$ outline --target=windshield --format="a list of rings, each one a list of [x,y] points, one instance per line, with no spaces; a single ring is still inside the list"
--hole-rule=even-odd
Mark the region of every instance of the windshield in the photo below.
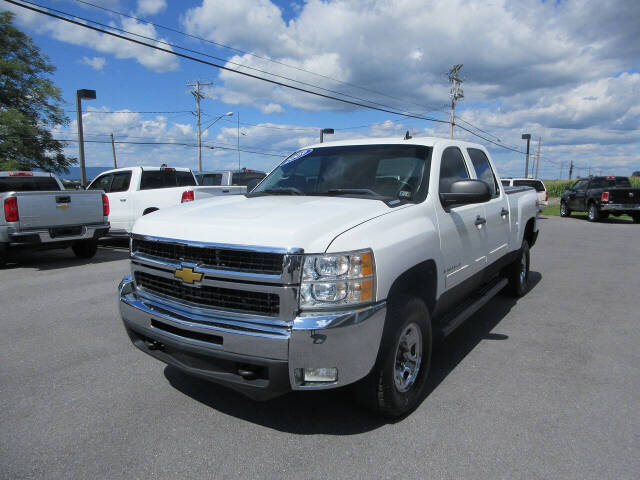
[[[323,147],[298,151],[281,163],[250,195],[310,195],[333,196],[341,195],[382,200],[398,200],[416,202],[422,201],[427,195],[431,153],[431,148],[423,146],[409,145],[359,145],[349,146]]]

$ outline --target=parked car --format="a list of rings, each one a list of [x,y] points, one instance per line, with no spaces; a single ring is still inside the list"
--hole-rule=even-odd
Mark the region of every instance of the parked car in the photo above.
[[[197,173],[198,184],[206,186],[245,186],[249,192],[259,184],[262,179],[266,177],[266,173],[259,171],[245,169],[240,170],[228,170],[208,171]]]
[[[109,212],[109,200],[102,191],[65,191],[59,179],[52,173],[24,171],[0,172],[0,200],[4,208],[4,215],[0,215],[0,266],[4,266],[15,250],[29,248],[65,248],[70,246],[77,257],[90,258],[94,256],[97,250],[97,239],[109,230],[108,216]]]
[[[137,221],[132,232],[131,261],[132,274],[125,277],[119,287],[121,317],[135,347],[184,371],[228,386],[257,399],[267,399],[292,390],[318,390],[353,385],[360,399],[377,412],[393,417],[405,414],[420,402],[428,377],[433,338],[450,333],[505,287],[516,297],[527,292],[531,251],[538,234],[535,192],[529,188],[515,188],[506,193],[484,146],[449,139],[415,138],[408,140],[386,138],[316,144],[288,156],[251,194],[206,200],[192,205],[162,210]]]
[[[602,218],[606,218],[610,215],[619,216],[625,214],[630,215],[635,223],[640,223],[640,188],[633,188],[628,177],[618,176],[594,176],[580,179],[564,192],[561,198],[560,210],[561,216],[566,217],[571,215],[572,211],[586,211],[588,220],[594,223]]]
[[[548,192],[542,180],[537,179],[517,178],[503,178],[501,181],[504,186],[513,186],[520,187],[525,186],[534,188],[537,192],[538,196],[539,211],[544,210],[548,205]]]
[[[222,196],[246,193],[246,187],[205,187],[199,186],[192,172],[185,168],[155,167],[125,167],[104,172],[93,180],[86,189],[91,190],[101,190],[107,193],[111,207],[109,217],[111,224],[110,236],[117,236],[128,235],[136,219],[160,209],[186,202],[217,196]]]

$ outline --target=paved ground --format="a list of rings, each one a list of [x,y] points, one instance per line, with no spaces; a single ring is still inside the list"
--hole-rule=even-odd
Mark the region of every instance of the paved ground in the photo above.
[[[117,314],[115,286],[128,267],[125,250],[104,247],[91,263],[75,260],[69,252],[47,252],[22,257],[18,265],[0,272],[0,478],[406,478],[638,478],[640,465],[640,336],[638,289],[640,282],[640,226],[624,223],[592,224],[576,219],[549,218],[541,221],[542,233],[532,255],[534,289],[518,302],[498,296],[437,350],[429,394],[416,412],[396,423],[387,423],[355,408],[347,392],[291,394],[266,404],[256,404],[235,393],[185,376],[136,350],[127,339]]]

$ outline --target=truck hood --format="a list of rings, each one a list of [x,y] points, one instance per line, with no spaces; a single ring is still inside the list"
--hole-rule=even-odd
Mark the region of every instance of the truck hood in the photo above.
[[[239,245],[284,248],[300,248],[309,253],[320,253],[326,250],[334,238],[350,228],[376,217],[410,206],[405,205],[390,209],[383,201],[337,197],[290,196],[264,196],[248,198],[243,195],[235,195],[231,197],[208,199],[156,211],[140,218],[133,227],[133,233],[138,234],[184,240]]]

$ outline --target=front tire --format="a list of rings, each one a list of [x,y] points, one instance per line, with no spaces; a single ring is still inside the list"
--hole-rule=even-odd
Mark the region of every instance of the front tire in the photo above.
[[[563,217],[567,217],[571,216],[571,211],[565,201],[562,201],[560,205],[560,216]]]
[[[633,223],[637,224],[640,223],[640,214],[636,213],[631,215],[632,217]]]
[[[600,216],[597,206],[594,202],[589,205],[587,217],[589,222],[596,222],[599,220]]]
[[[72,244],[72,249],[76,257],[83,259],[89,259],[94,257],[97,251],[98,245],[97,240],[84,240]]]
[[[400,296],[390,303],[381,344],[376,363],[369,375],[354,386],[357,398],[361,404],[370,410],[389,418],[396,418],[406,414],[416,408],[422,399],[431,362],[432,338],[431,319],[425,303],[417,297]]]
[[[527,241],[523,240],[521,248],[519,251],[517,259],[508,267],[507,274],[508,283],[507,287],[509,294],[515,297],[521,297],[528,291],[529,285],[530,263],[530,249]]]

